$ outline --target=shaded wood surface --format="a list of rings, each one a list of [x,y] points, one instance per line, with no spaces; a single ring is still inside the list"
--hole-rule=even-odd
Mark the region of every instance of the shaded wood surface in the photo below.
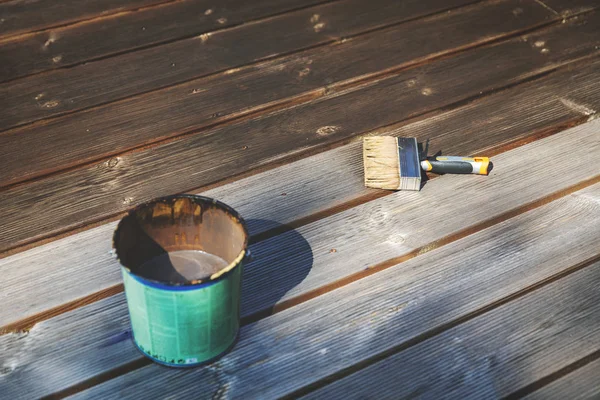
[[[218,30],[204,35],[93,62],[66,69],[60,69],[3,84],[0,88],[0,96],[12,100],[0,110],[0,130],[41,119],[94,106],[237,67],[264,59],[339,40],[387,25],[394,24],[470,3],[475,0],[411,0],[400,2],[381,0],[366,2],[359,0],[346,0],[324,4],[263,20],[259,23],[245,24],[229,29]],[[349,11],[355,17],[349,18]]]
[[[74,22],[136,9],[156,4],[168,2],[170,0],[129,0],[125,3],[121,0],[73,0],[69,1],[39,0],[26,1],[18,0],[0,2],[0,38],[26,32],[31,32]]]
[[[575,194],[525,214],[364,279],[242,328],[240,341],[234,350],[209,368],[187,371],[167,369],[152,364],[81,393],[83,397],[114,396],[133,397],[143,386],[158,396],[170,395],[181,399],[199,390],[211,393],[227,388],[229,398],[271,398],[295,394],[299,389],[382,353],[423,341],[432,331],[453,324],[491,304],[497,303],[516,293],[563,272],[597,252],[589,248],[600,232],[590,219],[597,211]],[[582,245],[587,244],[586,254],[568,252],[567,239],[573,235],[583,239]],[[421,376],[415,371],[405,371],[404,375],[425,378],[421,369]],[[411,379],[402,379],[403,385],[391,385],[400,389],[411,384]],[[559,229],[540,231],[539,224]],[[332,393],[351,395],[351,390]],[[597,185],[591,193],[599,193]],[[486,258],[486,262],[472,262]]]
[[[539,136],[590,118],[573,106],[582,100],[589,107],[600,107],[600,99],[585,98],[587,80],[577,80],[565,85],[565,77],[544,79],[521,85],[451,110],[410,123],[378,130],[374,134],[402,136],[415,136],[421,141],[434,136],[431,146],[431,153],[443,150],[445,154],[489,154],[491,150],[523,140],[532,140]],[[292,225],[319,219],[328,213],[332,213],[373,198],[373,192],[364,187],[361,157],[361,143],[354,143],[297,161],[202,193],[207,196],[220,199],[235,208],[247,219],[251,235],[256,238]],[[0,326],[4,326],[77,300],[101,290],[106,290],[122,282],[118,265],[110,253],[111,239],[115,223],[110,223],[0,260],[0,272],[6,283],[2,291],[15,304],[9,309],[0,309]],[[48,279],[54,282],[52,292],[42,289]],[[37,272],[41,264],[46,266],[48,273],[42,276]],[[596,93],[595,87],[591,87],[591,93]],[[468,139],[464,137],[465,132],[469,133]],[[73,279],[79,283],[73,286]]]
[[[214,1],[202,0],[181,0],[143,9],[133,13],[126,13],[69,26],[61,27],[29,35],[25,35],[4,41],[0,47],[0,82],[8,81],[13,79],[48,70],[77,64],[87,61],[196,35],[259,18],[319,3],[319,0],[262,0],[258,2],[251,2],[236,0],[220,0],[216,6]]]
[[[5,224],[5,234],[0,240],[0,248],[6,249],[115,214],[137,203],[157,196],[191,190],[252,169],[269,165],[320,147],[353,137],[361,133],[427,112],[503,86],[517,83],[567,62],[568,58],[549,62],[534,44],[516,39],[510,42],[482,48],[413,69],[348,90],[329,94],[316,101],[209,131],[152,148],[120,156],[104,163],[57,175],[4,191],[0,200],[0,214]],[[588,85],[584,90],[591,90],[598,78],[594,65],[579,71],[568,71],[569,84],[585,78]],[[467,86],[464,81],[465,74],[470,76]],[[47,214],[48,209],[61,211]],[[587,54],[589,49],[575,55]],[[12,212],[17,207],[20,213]]]
[[[600,298],[600,261],[596,263],[476,318],[462,324],[418,345],[387,358],[307,396],[312,399],[335,398],[341,394],[350,399],[379,398],[409,398],[417,393],[420,398],[475,398],[498,399],[528,391],[547,376],[559,371],[600,348],[600,319],[596,308]],[[552,385],[537,395],[545,399],[556,398],[565,399],[590,398],[594,391],[598,394],[598,380],[592,386],[589,378],[600,373],[590,374],[589,370],[580,372],[588,377],[588,387],[568,387],[566,381],[562,392],[551,390]],[[600,212],[600,189],[576,199],[593,214]],[[559,223],[558,218],[543,227],[550,232],[560,235],[570,222]],[[523,268],[537,269],[536,263],[545,258],[546,247],[538,249],[540,253],[522,264]],[[588,233],[581,231],[576,234],[561,237],[568,241],[574,240]],[[570,207],[564,207],[559,213],[565,221]],[[593,227],[596,240],[600,240],[600,231]],[[396,384],[401,370],[402,384]],[[549,223],[544,219],[539,219],[539,223]],[[584,386],[587,380],[578,379]],[[552,241],[547,239],[546,245],[552,245]],[[514,241],[522,239],[518,235]]]
[[[168,137],[192,132],[217,122],[288,101],[296,97],[294,104],[323,96],[326,90],[335,91],[340,85],[349,81],[360,81],[382,71],[402,68],[410,63],[478,44],[487,39],[505,36],[516,31],[528,29],[546,20],[546,11],[535,3],[516,18],[512,12],[521,0],[511,0],[492,5],[482,5],[464,12],[452,13],[426,20],[421,20],[362,37],[335,46],[316,49],[278,61],[176,86],[146,95],[16,130],[0,134],[0,156],[6,160],[5,180],[0,181],[0,185],[18,182],[67,167],[103,158]],[[539,66],[589,53],[600,43],[600,33],[588,27],[600,23],[599,14],[594,16],[590,24],[548,32],[548,41],[568,36],[569,40],[555,40],[552,54],[547,57],[535,50],[519,56],[528,45],[519,42],[505,48],[509,52],[501,60],[507,64],[518,58],[519,72]],[[502,85],[503,81],[485,70],[492,67],[491,63],[483,64],[481,75],[487,74],[492,84]],[[450,95],[442,92],[430,95],[444,101]],[[457,82],[464,69],[447,78]],[[276,139],[278,132],[267,130],[266,134]],[[352,64],[336,62],[345,59],[354,59]],[[464,97],[474,88],[465,89]],[[412,95],[423,96],[412,89]],[[475,19],[481,24],[470,24]],[[22,160],[36,160],[29,163]]]
[[[431,285],[439,290],[451,287],[450,278],[437,275],[441,264],[449,271],[456,271],[453,265],[464,265],[463,261],[443,261],[444,254],[465,254],[463,241],[481,244],[478,255],[489,254],[503,262],[509,262],[502,251],[490,252],[490,248],[508,248],[506,244],[491,239],[506,233],[506,239],[519,234],[525,235],[538,245],[519,246],[518,258],[537,254],[536,249],[546,246],[549,236],[554,240],[535,272],[546,276],[555,268],[567,267],[559,261],[566,260],[569,265],[593,256],[597,250],[589,244],[596,242],[599,227],[591,217],[597,210],[579,206],[573,195],[494,227],[444,246],[438,251],[434,251],[435,245],[423,246],[447,235],[464,231],[466,221],[487,221],[526,204],[543,190],[551,190],[548,176],[559,175],[554,181],[572,184],[582,180],[581,169],[600,153],[600,145],[593,135],[600,121],[569,130],[500,155],[494,159],[503,167],[502,172],[489,177],[491,182],[480,181],[485,190],[466,183],[457,176],[449,176],[429,182],[430,190],[419,193],[398,193],[366,204],[257,244],[251,248],[256,260],[245,269],[243,311],[246,315],[258,306],[258,300],[270,305],[278,298],[298,295],[299,288],[322,287],[326,280],[344,277],[353,271],[361,272],[378,260],[394,262],[396,256],[418,249],[422,255],[393,268],[382,271],[248,326],[231,358],[252,350],[246,355],[249,366],[272,352],[273,363],[288,353],[283,343],[301,343],[300,337],[282,336],[282,328],[289,336],[291,326],[307,326],[305,320],[317,317],[330,320],[326,329],[344,329],[337,317],[344,319],[342,309],[352,309],[360,300],[367,307],[373,306],[373,298],[385,293],[396,296],[402,292],[397,285],[420,288],[422,295],[412,296],[417,299],[433,290],[414,283],[427,280],[423,276],[401,279],[398,274],[420,274],[427,270],[448,283],[442,286],[438,280]],[[123,295],[119,295],[38,324],[21,344],[29,350],[11,359],[14,370],[0,379],[10,394],[58,363],[66,366],[68,373],[49,376],[31,392],[35,395],[63,389],[103,371],[136,360],[140,356],[123,334],[127,320]],[[570,254],[562,249],[568,243],[563,238],[573,232],[565,228],[561,233],[542,231],[545,235],[532,235],[528,227],[535,227],[541,212],[558,219],[565,214],[572,217],[570,228],[590,233],[582,240],[582,251]],[[508,274],[517,272],[517,283],[522,283],[522,264],[492,268],[492,262],[472,265],[478,274],[461,271],[455,277],[462,277],[455,290],[464,285],[479,287],[479,295],[493,296],[475,277],[483,278],[491,273]],[[506,182],[524,174],[523,155],[536,153],[540,168],[516,186],[509,187]],[[589,149],[589,159],[583,157],[580,165],[566,165],[559,149],[567,153],[574,142]],[[260,344],[262,327],[267,325],[277,330],[264,333],[269,338],[279,337],[277,346],[267,350],[266,343]],[[304,353],[293,355],[297,362],[301,362],[305,354],[313,354],[310,346],[330,346],[313,340]],[[450,318],[450,312],[434,307],[439,316],[423,319],[432,324],[436,318]],[[75,331],[68,321],[82,327],[78,334],[67,338],[64,332]],[[518,192],[505,201],[493,202],[489,199],[507,199],[502,189]],[[337,335],[340,339],[339,346],[351,350],[343,343],[354,335]],[[475,207],[468,199],[475,199],[479,192],[484,204]],[[95,319],[110,316],[109,331],[103,331],[104,322]],[[274,276],[272,269],[275,260],[281,267]],[[13,336],[3,335],[0,340],[11,343]],[[60,343],[49,347],[55,334]],[[504,287],[505,279],[496,279],[497,285]],[[419,212],[427,203],[431,212]],[[339,307],[340,312],[329,312],[330,307]],[[321,368],[328,368],[328,361],[321,361]],[[565,202],[574,203],[572,207],[560,206]],[[347,295],[361,292],[357,299]],[[417,326],[409,321],[401,326]],[[505,224],[515,227],[506,232]],[[472,299],[469,305],[482,304]],[[465,218],[469,209],[475,214]],[[86,354],[89,359],[84,361],[80,354]],[[83,369],[77,360],[87,363]],[[415,310],[414,316],[422,315],[421,311]],[[548,166],[557,164],[559,171]],[[293,374],[291,365],[286,373]],[[356,358],[342,361],[352,363]],[[249,346],[243,345],[246,336]],[[305,264],[312,259],[312,265]]]

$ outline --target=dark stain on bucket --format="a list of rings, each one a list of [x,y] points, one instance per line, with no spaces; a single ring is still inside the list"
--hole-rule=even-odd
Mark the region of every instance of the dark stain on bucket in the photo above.
[[[247,256],[248,236],[245,222],[232,208],[216,200],[200,196],[179,195],[157,199],[134,208],[120,222],[113,237],[113,246],[121,264],[134,342],[143,353],[157,362],[171,366],[194,366],[208,362],[220,356],[234,345],[239,329],[241,272],[243,262]]]

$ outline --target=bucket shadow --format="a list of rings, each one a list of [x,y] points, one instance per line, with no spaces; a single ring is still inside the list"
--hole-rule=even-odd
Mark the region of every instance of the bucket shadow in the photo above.
[[[286,230],[286,232],[254,244],[249,247],[253,258],[244,265],[242,285],[242,302],[241,309],[242,323],[246,324],[271,314],[283,298],[304,280],[309,273],[313,265],[313,253],[308,241],[298,232],[282,224],[271,221],[259,220],[247,220],[249,226],[265,226],[279,230]]]

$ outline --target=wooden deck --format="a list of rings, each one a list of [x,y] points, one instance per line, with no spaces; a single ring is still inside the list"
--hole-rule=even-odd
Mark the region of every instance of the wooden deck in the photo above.
[[[216,2],[204,0],[0,0],[0,380],[0,398],[257,398],[374,399],[509,398],[554,399],[600,398],[600,118],[600,0],[223,0]],[[248,222],[254,259],[244,270],[241,335],[232,351],[209,366],[186,370],[169,369],[149,362],[133,346],[119,265],[110,249],[115,222],[132,206],[159,196],[185,192],[205,194],[233,206]],[[420,192],[388,192],[363,187],[362,136],[383,134],[431,139],[431,153],[492,156],[495,168],[489,176],[431,176]]]

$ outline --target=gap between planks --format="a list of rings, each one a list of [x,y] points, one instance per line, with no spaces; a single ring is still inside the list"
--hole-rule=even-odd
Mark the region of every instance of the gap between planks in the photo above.
[[[105,19],[118,17],[122,15],[143,11],[168,4],[186,0],[155,0],[154,3],[144,4],[128,7],[129,3],[125,4],[120,7],[98,12],[97,14],[90,15],[86,17],[74,19],[69,19],[57,21],[51,25],[47,24],[39,27],[28,30],[17,29],[4,33],[0,33],[0,45],[5,42],[30,36],[53,29],[60,29],[78,25],[80,24],[101,21]],[[8,16],[8,12],[1,9],[4,7],[3,3],[17,3],[20,1],[10,0],[0,0],[0,12],[4,12],[3,16]],[[41,13],[48,12],[37,8],[36,12]]]
[[[515,394],[512,398],[524,398],[527,400],[562,400],[566,399],[576,391],[579,398],[596,398],[600,397],[600,387],[598,383],[600,380],[600,349],[595,351],[558,371],[547,378],[541,379],[522,391]]]
[[[536,2],[556,15],[559,16],[560,14],[549,6],[545,4],[545,3],[540,0],[535,0]]]

